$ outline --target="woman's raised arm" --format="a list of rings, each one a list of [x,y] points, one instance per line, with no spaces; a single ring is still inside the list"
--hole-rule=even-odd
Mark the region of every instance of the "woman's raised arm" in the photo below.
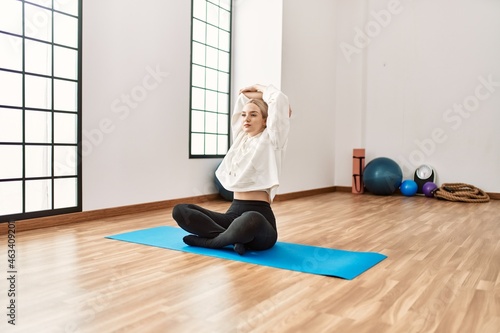
[[[263,97],[263,93],[266,88],[265,86],[258,84],[254,84],[254,85],[240,89],[240,94],[242,93],[247,97],[251,99],[262,99]]]

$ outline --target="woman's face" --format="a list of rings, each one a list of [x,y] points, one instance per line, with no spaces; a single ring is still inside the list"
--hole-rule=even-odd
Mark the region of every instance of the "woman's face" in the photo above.
[[[254,136],[260,133],[265,129],[266,125],[266,119],[264,118],[260,109],[257,105],[252,103],[247,103],[243,108],[241,116],[243,120],[242,123],[243,131],[247,133],[250,136]]]

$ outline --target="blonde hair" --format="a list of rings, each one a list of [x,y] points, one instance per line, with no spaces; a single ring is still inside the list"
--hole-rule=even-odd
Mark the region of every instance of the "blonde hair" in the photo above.
[[[245,104],[249,104],[251,103],[256,105],[257,106],[258,106],[262,113],[263,118],[266,119],[267,119],[268,115],[268,106],[266,102],[261,99],[251,99]]]

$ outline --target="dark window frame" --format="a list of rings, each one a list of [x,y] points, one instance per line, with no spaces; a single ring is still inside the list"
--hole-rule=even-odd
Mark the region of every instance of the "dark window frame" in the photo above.
[[[226,2],[230,7],[222,5],[219,0],[192,0],[191,25],[191,62],[190,85],[189,150],[189,158],[221,158],[225,156],[230,145],[231,97],[231,49],[232,45],[231,41],[232,31],[232,1]],[[206,40],[202,42],[195,40],[195,31],[194,27],[195,23],[200,23],[204,24],[208,27],[215,28],[228,34],[228,41],[229,45],[227,51],[220,48],[209,45]],[[207,17],[205,20],[195,17],[195,2],[203,2],[208,6],[217,7],[219,12],[224,11],[229,13],[229,30],[221,28],[219,19],[219,25],[208,22]],[[206,54],[208,50],[226,53],[228,58],[227,65],[227,71],[221,70],[220,63],[214,67],[207,65],[206,60]],[[217,81],[217,89],[207,88],[207,84],[206,73],[209,71],[213,72],[215,71],[219,74],[227,75],[227,88],[221,90]],[[207,116],[214,118],[227,116],[227,122],[225,126],[225,131],[218,128],[214,131],[207,131],[206,126],[206,122]],[[216,110],[207,110],[206,103],[206,96],[207,92],[217,96],[224,95],[228,103],[219,105],[218,97]],[[195,53],[193,50],[195,45],[200,46],[205,48],[205,63],[200,65],[194,61]],[[198,108],[195,106],[193,92],[194,88],[204,92],[204,107]],[[198,86],[194,83],[195,67],[205,72],[205,81],[203,86]],[[203,114],[204,118],[203,130],[194,130],[195,112],[199,115]],[[193,136],[203,137],[203,152],[193,151],[194,141]],[[211,136],[215,141],[215,147],[207,147],[207,143],[206,139]],[[224,140],[225,147],[220,147],[218,141],[220,139]]]
[[[22,211],[10,214],[0,215],[0,222],[6,222],[78,212],[82,212],[82,84],[82,0],[78,0],[78,11],[76,15],[58,10],[54,6],[54,0],[49,8],[29,1],[19,0],[22,4],[22,35],[14,32],[1,30],[0,34],[22,39],[22,70],[16,70],[2,67],[0,62],[0,71],[22,75],[22,106],[0,105],[0,108],[20,111],[22,119],[22,142],[0,142],[0,146],[22,146],[22,177],[0,179],[0,183],[13,182],[22,182]],[[48,75],[26,71],[26,40],[47,45],[51,48],[51,73]],[[26,27],[26,5],[39,8],[51,12],[50,41],[35,38],[27,36]],[[51,105],[47,109],[26,106],[26,76],[47,79],[51,81]],[[27,112],[39,112],[50,113],[51,123],[50,141],[45,143],[35,142],[27,142],[25,133]],[[51,186],[50,204],[48,209],[33,211],[27,211],[26,207],[27,193],[26,182],[44,180],[50,182]],[[31,177],[27,176],[27,164],[26,151],[27,147],[44,147],[51,150],[49,171],[47,176]],[[77,20],[77,47],[59,44],[54,41],[54,20],[55,14],[73,18]],[[76,79],[55,76],[54,63],[54,53],[55,48],[77,51]],[[72,111],[56,109],[54,88],[56,80],[60,82],[71,82],[76,84],[76,110]],[[55,142],[55,115],[63,115],[63,114],[76,116],[76,143]],[[55,194],[55,181],[63,179],[74,179],[76,183],[76,205],[56,209]],[[54,153],[58,147],[71,147],[76,149],[76,154],[73,161],[76,173],[71,175],[56,175],[56,169]],[[7,160],[2,163],[9,163]]]

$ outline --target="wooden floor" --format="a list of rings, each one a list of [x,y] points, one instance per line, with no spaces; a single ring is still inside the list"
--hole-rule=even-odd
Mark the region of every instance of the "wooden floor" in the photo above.
[[[276,202],[273,207],[278,220],[280,240],[341,249],[381,252],[389,257],[352,281],[271,268],[105,239],[108,235],[161,225],[176,225],[171,217],[171,209],[30,231],[17,233],[17,315],[15,328],[7,324],[7,279],[1,275],[0,284],[1,332],[243,332],[426,332],[500,333],[500,200],[482,204],[456,203],[421,197],[354,195],[346,193],[331,193],[292,200]],[[0,257],[7,277],[6,235],[1,235]],[[224,211],[230,203],[221,201],[202,204],[207,208]]]

